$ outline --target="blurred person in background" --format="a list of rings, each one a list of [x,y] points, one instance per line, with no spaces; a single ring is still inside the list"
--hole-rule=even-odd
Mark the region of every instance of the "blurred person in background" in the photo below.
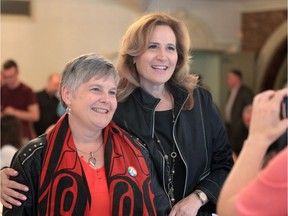
[[[35,137],[32,123],[39,120],[39,108],[36,97],[34,93],[30,87],[23,83],[19,79],[19,73],[17,63],[11,59],[4,62],[2,68],[1,74],[4,84],[1,88],[1,116],[11,115],[14,116],[20,120],[22,125],[22,137],[24,142]]]
[[[60,117],[65,113],[65,110],[62,104],[60,103],[62,102],[59,102],[57,108],[57,116]]]
[[[242,113],[242,121],[244,126],[243,129],[243,135],[241,136],[241,140],[239,140],[239,144],[236,146],[234,146],[233,158],[234,162],[236,160],[238,156],[241,151],[243,144],[246,139],[248,135],[248,132],[252,115],[252,104],[249,104],[245,106]]]
[[[233,158],[237,158],[241,150],[241,146],[243,145],[243,140],[247,137],[248,133],[247,129],[244,125],[242,118],[243,110],[246,105],[251,104],[253,99],[254,95],[251,89],[247,86],[242,83],[242,73],[240,70],[232,69],[227,72],[227,84],[229,88],[229,96],[226,104],[225,111],[225,122],[229,140],[233,153]]]
[[[21,147],[22,147],[22,138],[21,127],[21,123],[16,117],[7,115],[8,116],[3,116],[1,119],[1,148],[0,152],[1,165],[1,169],[4,167],[9,167],[11,162],[12,158],[17,150]]]
[[[242,120],[245,127],[246,128],[249,130],[249,128],[252,116],[252,104],[249,104],[245,106],[242,113]]]
[[[46,131],[48,127],[54,124],[58,121],[59,117],[57,114],[57,107],[60,101],[59,100],[57,96],[57,94],[60,82],[61,76],[57,73],[56,73],[49,75],[46,86],[42,91],[36,92],[36,96],[40,111],[40,117],[39,121],[35,122],[34,123],[34,128],[37,135],[38,136],[42,134]]]

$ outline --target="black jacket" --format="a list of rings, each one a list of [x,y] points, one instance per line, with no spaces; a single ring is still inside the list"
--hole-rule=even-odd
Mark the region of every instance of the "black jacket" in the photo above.
[[[223,122],[222,122],[209,92],[199,87],[193,92],[194,106],[192,110],[183,111],[182,109],[188,97],[188,93],[182,89],[174,87],[172,91],[174,99],[174,110],[176,117],[176,122],[173,133],[174,140],[186,169],[186,175],[183,198],[187,196],[197,189],[202,190],[207,195],[210,202],[201,208],[198,215],[205,215],[205,212],[215,212],[216,204],[220,190],[233,164],[231,152]],[[158,174],[167,193],[167,187],[164,185],[165,167],[163,155],[158,149],[156,145],[154,130],[155,114],[155,110],[160,99],[155,98],[138,87],[128,98],[125,102],[119,103],[114,118],[116,124],[139,138],[144,142],[151,154]]]

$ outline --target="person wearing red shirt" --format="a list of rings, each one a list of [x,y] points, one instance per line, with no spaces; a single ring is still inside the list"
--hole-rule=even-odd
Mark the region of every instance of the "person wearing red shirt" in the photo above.
[[[3,65],[1,73],[2,79],[4,84],[1,88],[1,116],[9,115],[14,116],[20,120],[22,125],[22,136],[24,141],[28,140],[35,137],[32,122],[38,121],[40,116],[39,112],[39,108],[36,97],[31,88],[19,80],[19,73],[17,63],[13,60],[7,60]]]
[[[245,142],[242,150],[221,191],[217,208],[217,212],[222,216],[230,216],[235,215],[244,216],[255,215],[268,216],[273,215],[282,216],[287,215],[287,157],[288,149],[286,147],[272,159],[264,169],[261,169],[263,164],[263,160],[269,146],[277,139],[287,131],[288,123],[288,118],[280,118],[280,108],[284,97],[288,95],[288,88],[276,91],[272,90],[265,91],[259,94],[254,98],[253,103],[252,117],[249,129],[249,135]]]

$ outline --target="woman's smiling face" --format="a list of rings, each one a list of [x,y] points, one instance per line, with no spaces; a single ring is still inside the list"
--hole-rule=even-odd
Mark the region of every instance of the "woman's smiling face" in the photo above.
[[[153,29],[149,42],[148,46],[143,54],[136,57],[135,58],[136,67],[139,75],[140,83],[142,87],[147,88],[152,85],[162,85],[166,83],[171,77],[175,69],[177,63],[178,57],[176,46],[176,37],[173,31],[170,26],[164,25],[158,25]]]
[[[117,107],[117,103],[116,96],[117,87],[113,76],[103,77],[96,77],[98,76],[92,78],[87,82],[80,85],[74,94],[70,92],[68,94],[68,99],[67,104],[71,109],[71,113],[69,118],[79,126],[85,127],[89,130],[102,129],[106,127],[111,121]]]

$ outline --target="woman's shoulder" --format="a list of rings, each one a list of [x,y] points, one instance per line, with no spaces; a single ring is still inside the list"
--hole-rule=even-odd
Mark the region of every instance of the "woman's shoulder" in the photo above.
[[[209,104],[213,101],[211,93],[206,89],[200,86],[197,86],[193,91],[193,97],[195,101],[199,101],[198,100],[205,106],[208,104]]]
[[[46,141],[46,136],[44,135],[42,135],[30,141],[24,146],[18,150],[15,156],[16,157],[18,158],[23,165],[31,159],[34,158],[39,155],[39,157],[42,153],[45,146],[46,147],[47,142]]]
[[[125,143],[126,145],[130,145],[135,146],[138,148],[145,148],[146,150],[146,145],[140,141],[141,140],[137,137],[136,137],[122,128],[117,125],[113,122],[112,121],[109,125],[110,129],[111,127],[113,131],[113,134],[117,137],[121,139],[124,138],[126,142]]]
[[[203,87],[198,85],[194,90],[194,94],[197,93],[195,94],[199,94],[204,97],[211,97],[211,92],[207,89]]]

